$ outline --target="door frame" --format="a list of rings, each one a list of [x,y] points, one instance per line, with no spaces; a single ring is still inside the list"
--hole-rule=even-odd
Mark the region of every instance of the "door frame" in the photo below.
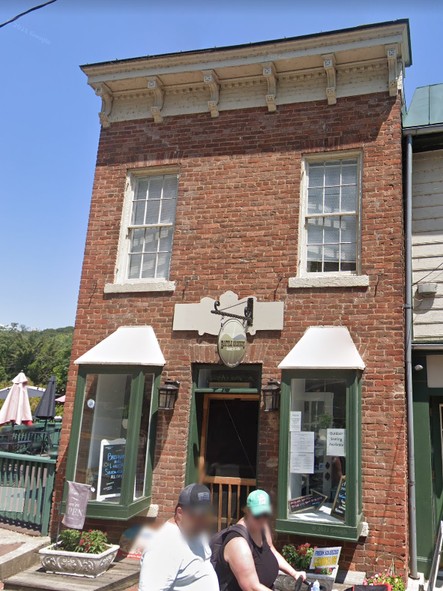
[[[192,369],[193,382],[189,418],[187,458],[185,476],[185,485],[191,484],[202,480],[200,453],[201,437],[203,422],[203,409],[207,395],[218,395],[222,398],[240,397],[244,396],[248,399],[257,398],[259,403],[259,417],[257,431],[258,435],[257,442],[257,459],[259,450],[258,441],[260,430],[260,399],[262,368],[262,364],[248,364],[242,365],[232,370],[220,364],[193,364]],[[228,387],[210,388],[203,388],[198,386],[199,371],[204,369],[223,370],[227,372],[245,369],[258,372],[258,387],[248,388],[232,388]]]
[[[210,400],[238,400],[254,402],[255,401],[260,403],[260,398],[259,394],[237,394],[234,390],[228,393],[206,393],[203,400],[203,411],[200,443],[199,466],[199,473],[206,478],[208,478],[204,473],[206,447],[207,445],[207,433],[209,418]],[[257,428],[257,458],[258,456],[258,448],[259,422]],[[257,478],[257,467],[258,461],[256,461],[256,476],[255,481]],[[251,481],[255,479],[241,479]],[[223,478],[227,479],[228,477]]]

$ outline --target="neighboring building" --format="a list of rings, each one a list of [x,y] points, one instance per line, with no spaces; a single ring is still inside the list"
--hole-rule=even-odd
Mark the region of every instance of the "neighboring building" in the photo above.
[[[412,348],[415,448],[416,466],[417,544],[419,569],[428,574],[433,555],[438,527],[443,515],[443,450],[442,446],[443,426],[443,174],[443,84],[418,88],[415,92],[408,112],[404,119],[404,134],[411,138],[413,152],[412,167],[407,171],[412,177],[412,271],[413,321]]]
[[[149,516],[169,517],[182,485],[201,478],[213,491],[219,528],[237,518],[248,491],[257,485],[271,491],[276,501],[276,531],[285,539],[343,545],[342,566],[372,572],[393,562],[404,573],[408,558],[406,417],[404,372],[404,272],[401,115],[403,73],[410,60],[408,21],[397,21],[314,35],[246,45],[84,65],[89,83],[102,98],[101,131],[64,417],[56,500],[60,501],[65,478],[91,484],[94,493],[88,509],[90,523],[101,524],[115,536],[131,522]],[[247,319],[224,324],[216,311],[243,316]],[[160,409],[173,399],[179,389],[173,410]],[[280,412],[267,412],[280,400]]]

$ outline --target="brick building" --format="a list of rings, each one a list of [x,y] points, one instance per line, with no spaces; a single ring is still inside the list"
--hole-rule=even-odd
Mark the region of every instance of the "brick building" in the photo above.
[[[85,65],[88,82],[102,99],[100,118],[102,125],[79,298],[59,464],[56,501],[61,499],[65,478],[91,484],[94,493],[87,512],[91,523],[101,523],[116,536],[131,520],[169,516],[182,485],[200,478],[212,488],[219,528],[237,518],[248,490],[259,485],[274,494],[279,539],[343,545],[342,566],[371,572],[394,561],[399,569],[406,569],[408,549],[406,415],[404,379],[404,283],[401,121],[403,72],[410,62],[408,22],[398,21],[315,35],[247,45]]]

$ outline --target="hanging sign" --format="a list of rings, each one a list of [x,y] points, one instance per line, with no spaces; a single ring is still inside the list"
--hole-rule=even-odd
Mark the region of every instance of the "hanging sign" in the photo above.
[[[225,366],[232,368],[237,367],[243,360],[245,356],[247,339],[244,324],[241,320],[235,319],[229,319],[221,327],[218,338],[218,353]]]
[[[68,490],[65,513],[62,522],[65,527],[82,530],[85,521],[88,502],[90,497],[91,489],[90,485],[68,481],[67,480]]]

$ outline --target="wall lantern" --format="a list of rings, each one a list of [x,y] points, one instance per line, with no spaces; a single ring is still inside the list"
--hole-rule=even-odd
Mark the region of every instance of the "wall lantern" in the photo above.
[[[158,408],[162,410],[173,410],[177,399],[179,390],[180,382],[172,380],[166,380],[164,384],[159,387],[159,401]]]
[[[280,398],[280,382],[274,379],[269,380],[267,385],[262,388],[262,394],[264,406],[264,411],[267,412],[279,410]]]

